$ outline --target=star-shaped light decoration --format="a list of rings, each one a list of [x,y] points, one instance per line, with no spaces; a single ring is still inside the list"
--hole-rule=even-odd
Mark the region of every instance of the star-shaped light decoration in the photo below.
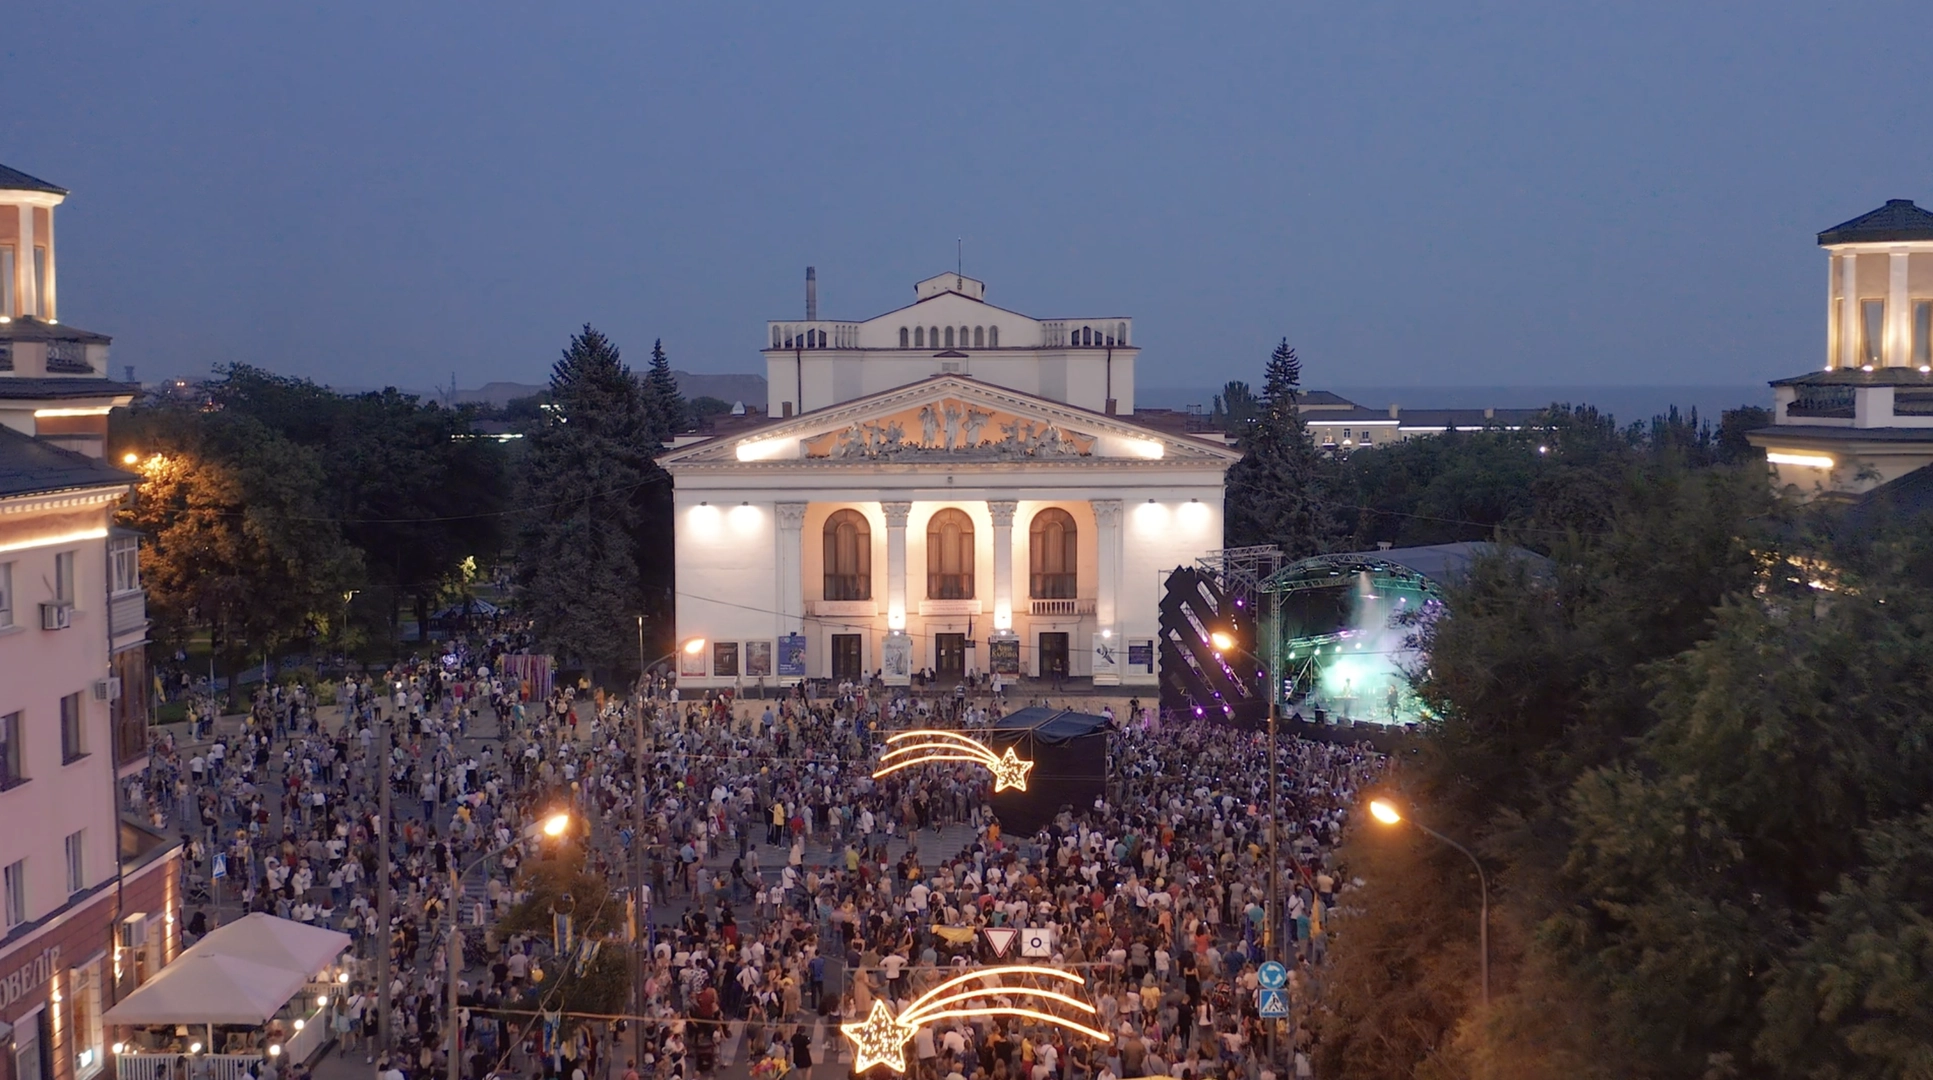
[[[1007,747],[1004,756],[998,756],[985,745],[960,733],[933,729],[923,729],[892,734],[886,741],[892,747],[881,754],[879,767],[872,775],[877,778],[914,765],[941,762],[966,762],[980,764],[995,776],[995,793],[1010,788],[1027,791],[1027,776],[1035,762],[1019,759],[1013,747]]]
[[[1008,746],[1003,758],[989,765],[995,780],[994,789],[996,793],[1010,787],[1023,792],[1027,790],[1027,777],[1035,762],[1019,760],[1013,748]]]
[[[1075,973],[1040,965],[1009,965],[973,970],[945,981],[925,993],[896,1017],[882,1001],[875,999],[864,1021],[842,1024],[841,1033],[856,1046],[855,1074],[883,1065],[897,1073],[905,1073],[905,1047],[920,1027],[942,1020],[1008,1017],[1054,1025],[1106,1043],[1113,1037],[1082,1022],[1095,1016],[1097,1008],[1083,1000],[1049,987],[1057,982],[1071,989],[1085,984],[1085,980]],[[1018,983],[1008,981],[1010,976],[1026,980]]]
[[[882,1064],[897,1073],[905,1073],[904,1046],[913,1039],[917,1028],[901,1023],[881,1000],[875,999],[865,1020],[841,1024],[841,1032],[854,1044],[856,1055],[853,1071],[858,1074]]]

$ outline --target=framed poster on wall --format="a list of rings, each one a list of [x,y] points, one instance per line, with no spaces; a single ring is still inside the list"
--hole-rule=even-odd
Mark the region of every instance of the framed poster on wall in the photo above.
[[[989,655],[989,671],[996,674],[1016,676],[1020,673],[1020,642],[1018,638],[993,638],[988,641]]]
[[[806,674],[807,649],[805,636],[798,634],[788,634],[778,640],[777,670],[780,677],[803,678]]]
[[[891,679],[907,679],[910,675],[912,664],[912,639],[905,634],[896,632],[887,636],[884,643],[883,667],[884,677]]]
[[[744,658],[745,676],[752,678],[770,678],[773,674],[773,642],[765,640],[746,641]]]
[[[713,648],[712,669],[714,678],[736,678],[739,674],[739,666],[740,646],[738,642],[715,642]]]
[[[1150,675],[1154,674],[1156,653],[1154,640],[1146,638],[1129,639],[1127,650],[1127,665],[1130,673]]]
[[[683,677],[703,677],[706,673],[706,654],[702,648],[695,651],[688,649],[681,649],[679,653],[679,675]]]

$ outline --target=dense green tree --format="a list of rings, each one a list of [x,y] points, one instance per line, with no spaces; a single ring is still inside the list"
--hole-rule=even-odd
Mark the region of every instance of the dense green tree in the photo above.
[[[1284,339],[1268,361],[1261,412],[1240,443],[1245,456],[1228,471],[1224,542],[1232,547],[1274,543],[1293,558],[1333,550],[1346,534],[1344,528],[1346,507],[1335,498],[1340,488],[1337,465],[1314,446],[1297,405],[1301,372],[1300,361]]]
[[[643,562],[670,563],[668,545],[650,526],[669,517],[653,511],[653,487],[669,488],[651,456],[659,447],[660,431],[646,384],[624,364],[615,344],[587,324],[554,365],[550,383],[551,409],[529,435],[527,490],[548,505],[534,516],[520,536],[518,565],[520,594],[542,640],[565,661],[610,673],[635,656],[637,615],[653,615],[664,606],[659,591],[648,587]]]
[[[656,437],[655,442],[662,445],[668,443],[672,437],[690,426],[692,414],[679,389],[661,340],[657,339],[654,343],[645,380],[646,398]]]
[[[208,628],[217,663],[226,674],[322,638],[343,609],[343,593],[360,578],[361,558],[326,511],[324,472],[315,453],[245,415],[181,410],[162,420],[152,414],[125,427],[122,434],[145,455],[139,494],[123,513],[122,522],[146,534],[143,571],[157,641],[180,646],[198,626]]]
[[[438,597],[461,584],[466,559],[494,560],[504,545],[503,510],[508,483],[505,455],[497,442],[469,437],[475,412],[466,406],[451,410],[393,389],[345,396],[307,380],[281,376],[243,364],[223,368],[209,392],[224,413],[249,417],[314,452],[326,475],[321,494],[349,542],[361,551],[365,574],[356,584],[357,610],[369,612],[385,637],[396,639],[400,630],[399,610],[407,604],[422,627]]]
[[[1214,399],[1211,414],[1211,422],[1230,436],[1241,437],[1260,413],[1263,406],[1245,381],[1229,381]]]

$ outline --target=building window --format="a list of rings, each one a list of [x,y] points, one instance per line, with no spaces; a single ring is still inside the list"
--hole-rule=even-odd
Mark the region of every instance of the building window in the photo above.
[[[14,370],[12,350],[12,343],[8,341],[0,341],[0,371],[10,371]]]
[[[1911,353],[1913,366],[1922,367],[1933,365],[1933,301],[1916,301],[1913,305],[1912,338]]]
[[[776,325],[771,328],[771,347],[775,349],[781,347],[782,335],[780,328]]]
[[[927,594],[930,599],[970,599],[974,597],[974,531],[971,519],[961,510],[948,508],[938,512],[930,519],[927,532],[928,585]]]
[[[997,325],[988,327],[987,347],[991,348],[995,348],[999,347]]]
[[[77,893],[86,888],[86,881],[83,844],[84,830],[67,835],[65,842],[65,854],[67,878],[67,890],[69,894]]]
[[[27,896],[25,876],[25,859],[7,865],[0,874],[0,891],[4,891],[4,927],[9,929],[27,921]]]
[[[903,349],[908,348],[910,344],[910,334],[908,328],[902,326],[899,330],[899,346]]]
[[[977,326],[974,328],[973,341],[975,348],[982,348],[985,344],[985,326]]]
[[[77,552],[70,551],[59,553],[55,556],[55,597],[57,602],[72,605],[76,596],[75,587],[75,571]]]
[[[917,348],[925,348],[925,332],[924,327],[914,327],[914,346]]]
[[[846,509],[835,512],[827,519],[824,530],[824,599],[862,601],[871,599],[871,575],[870,564],[871,542],[869,525],[864,516],[855,510]]]
[[[939,327],[928,327],[928,338],[930,346],[934,348],[939,348],[941,340]]]
[[[1862,334],[1860,351],[1862,365],[1880,366],[1883,362],[1883,352],[1885,309],[1885,300],[1866,300],[1861,302],[1861,328]]]
[[[1124,322],[1117,323],[1115,337],[1115,344],[1126,347],[1127,343],[1127,335],[1126,326]]]
[[[950,326],[944,330],[945,343],[945,347],[949,349],[955,347],[954,334],[954,328]]]
[[[1033,516],[1030,528],[1030,595],[1036,599],[1072,599],[1077,596],[1078,541],[1077,526],[1071,514],[1060,508],[1047,508]]]
[[[73,1048],[75,1064],[74,1074],[77,1080],[83,1080],[100,1072],[104,1065],[100,962],[96,960],[85,967],[71,969],[69,991],[72,1013]]]
[[[0,791],[25,781],[22,742],[22,712],[17,711],[0,716]]]
[[[6,628],[13,625],[13,593],[12,580],[14,563],[4,561],[0,566],[0,628]]]
[[[110,540],[111,593],[118,594],[138,590],[140,586],[137,537],[121,536]]]
[[[60,702],[60,728],[64,763],[74,761],[86,754],[84,739],[84,716],[79,692],[63,697]]]

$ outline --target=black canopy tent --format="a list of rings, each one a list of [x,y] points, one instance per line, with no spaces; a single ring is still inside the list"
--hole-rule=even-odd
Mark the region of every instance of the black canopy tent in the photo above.
[[[1062,807],[1087,808],[1106,791],[1108,717],[1037,705],[1014,712],[995,723],[986,740],[997,755],[1012,747],[1019,758],[1034,762],[1024,792],[1012,789],[993,794],[991,804],[1005,831],[1015,835],[1030,835],[1049,823]]]

